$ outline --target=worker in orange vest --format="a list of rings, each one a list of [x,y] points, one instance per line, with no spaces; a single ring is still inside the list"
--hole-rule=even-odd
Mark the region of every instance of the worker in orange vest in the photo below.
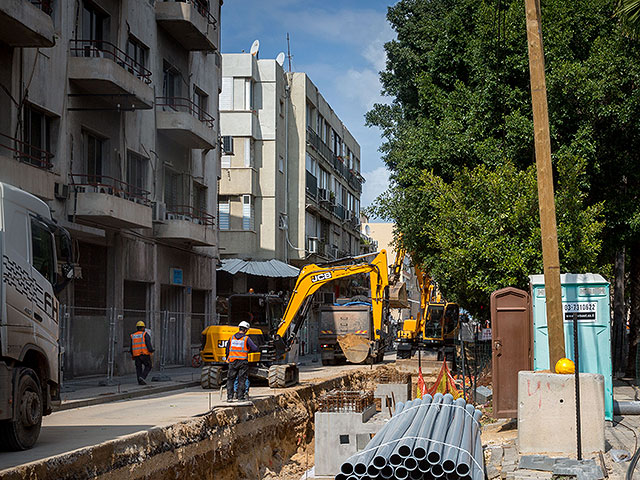
[[[246,386],[248,375],[248,354],[251,352],[258,352],[257,347],[247,334],[250,324],[245,321],[239,322],[239,331],[231,337],[227,344],[226,351],[226,360],[229,365],[227,377],[227,401],[230,402],[234,401],[234,385],[237,379],[237,397],[239,401],[248,400],[248,393],[246,390]]]
[[[151,358],[154,351],[149,333],[145,329],[145,323],[142,321],[138,321],[136,325],[137,331],[131,334],[131,344],[130,353],[135,363],[138,385],[147,385],[145,380],[152,368]]]

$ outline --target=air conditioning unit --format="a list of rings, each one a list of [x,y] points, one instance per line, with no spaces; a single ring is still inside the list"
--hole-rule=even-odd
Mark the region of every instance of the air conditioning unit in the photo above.
[[[307,252],[310,254],[314,254],[318,252],[318,238],[316,237],[308,237],[307,240]]]
[[[327,202],[328,200],[328,193],[327,189],[321,188],[318,191],[319,200],[322,202]]]
[[[68,199],[69,195],[69,185],[60,183],[55,181],[54,186],[54,197],[60,200],[64,200]]]
[[[233,146],[233,137],[231,136],[222,136],[222,154],[225,155],[234,155]]]
[[[167,217],[166,210],[166,204],[161,202],[157,202],[153,204],[153,221],[160,222],[161,222],[165,221]]]
[[[167,213],[166,218],[169,220],[176,220],[180,219],[180,215],[179,215],[172,213]]]

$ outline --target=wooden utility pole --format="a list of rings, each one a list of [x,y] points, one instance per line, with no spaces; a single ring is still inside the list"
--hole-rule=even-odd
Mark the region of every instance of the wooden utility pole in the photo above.
[[[552,168],[548,111],[540,7],[539,0],[525,0],[526,10],[526,18],[530,72],[534,127],[534,132],[538,190],[545,286],[546,308],[549,344],[549,359],[552,372],[557,361],[565,356],[565,349],[560,272]]]

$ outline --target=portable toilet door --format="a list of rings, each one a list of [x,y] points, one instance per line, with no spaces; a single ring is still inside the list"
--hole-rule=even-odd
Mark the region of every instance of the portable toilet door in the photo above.
[[[609,284],[600,274],[568,274],[561,274],[563,315],[564,323],[566,357],[574,360],[573,319],[575,313],[578,320],[578,338],[579,368],[581,373],[595,373],[604,375],[605,417],[608,421],[613,419],[613,392]],[[530,280],[533,309],[533,336],[534,370],[543,370],[551,368],[549,364],[549,350],[544,279],[544,275],[531,275]]]

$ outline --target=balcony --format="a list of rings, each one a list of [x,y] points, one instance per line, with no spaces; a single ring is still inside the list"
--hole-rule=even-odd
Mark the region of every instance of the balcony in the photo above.
[[[206,2],[196,0],[168,1],[156,1],[156,22],[187,50],[192,51],[217,51],[218,36],[217,27],[217,21],[210,11]]]
[[[157,127],[159,132],[188,148],[207,149],[215,149],[216,142],[213,117],[189,99],[178,97],[156,97]]]
[[[0,42],[13,47],[33,47],[46,48],[54,46],[55,42],[54,35],[54,26],[51,16],[51,0],[46,0],[1,0],[0,5]]]
[[[257,191],[257,174],[254,168],[248,167],[244,168],[225,168],[220,180],[219,181],[219,195],[232,195],[255,194]]]
[[[255,139],[262,139],[262,133],[258,116],[255,111],[247,110],[229,110],[229,111],[220,111],[220,122],[223,127],[222,135],[238,137],[251,137]]]
[[[154,223],[154,237],[172,242],[196,246],[213,246],[216,244],[215,229],[215,219],[212,215],[189,206],[172,206],[167,208],[164,222],[158,223]]]
[[[76,197],[73,203],[74,215],[77,219],[88,223],[116,229],[127,228],[152,228],[152,211],[148,197],[150,192],[108,176],[76,174],[72,173],[71,178]]]
[[[244,256],[251,256],[251,254],[257,250],[257,235],[255,231],[235,230],[219,230],[219,249],[221,254],[225,256],[242,254]]]
[[[317,184],[317,178],[312,174],[308,171],[306,171],[306,193],[315,199],[317,196],[318,191]]]
[[[0,133],[0,169],[2,173],[1,180],[31,193],[45,200],[54,200],[54,183],[60,177],[52,171],[52,164],[53,154],[21,141],[15,138]]]
[[[68,94],[73,98],[90,98],[92,105],[73,106],[68,110],[83,110],[87,109],[98,110],[100,106],[123,110],[149,109],[153,107],[153,90],[150,86],[151,82],[151,72],[113,44],[105,41],[73,39],[71,43],[71,56],[68,67],[70,81],[79,88],[82,92]]]
[[[340,219],[341,220],[345,220],[346,216],[346,212],[344,206],[339,204],[334,207],[334,215]]]

